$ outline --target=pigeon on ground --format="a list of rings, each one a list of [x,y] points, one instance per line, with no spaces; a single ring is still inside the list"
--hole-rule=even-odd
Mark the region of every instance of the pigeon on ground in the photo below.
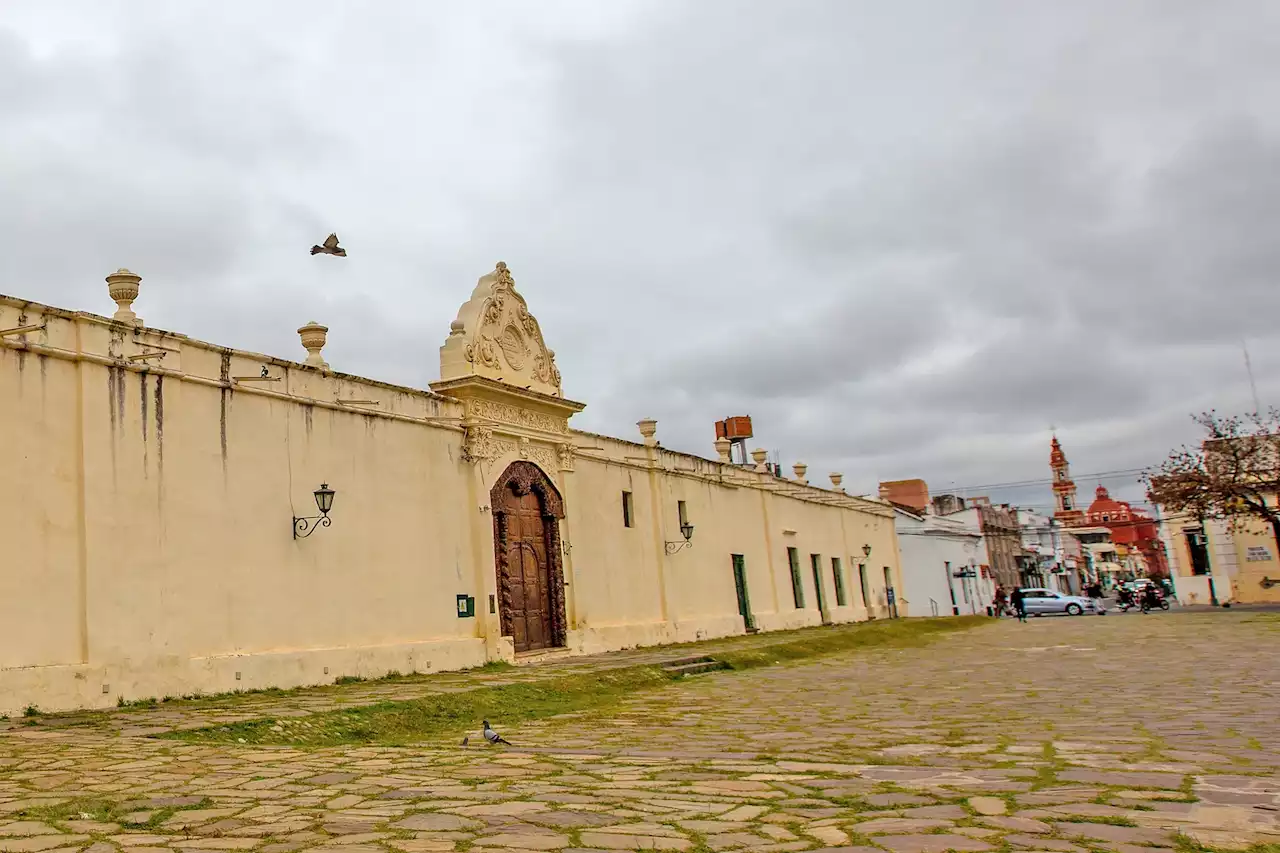
[[[462,742],[461,746],[466,747],[468,746],[469,742],[469,736],[465,736]]]
[[[488,721],[484,719],[483,724],[483,734],[486,740],[492,745],[502,744],[509,745],[511,744],[501,737],[496,731],[492,729]]]
[[[320,253],[329,254],[340,257],[346,257],[347,253],[345,249],[339,247],[337,234],[332,232],[325,240],[323,245],[316,245],[312,247],[310,251],[312,255]]]

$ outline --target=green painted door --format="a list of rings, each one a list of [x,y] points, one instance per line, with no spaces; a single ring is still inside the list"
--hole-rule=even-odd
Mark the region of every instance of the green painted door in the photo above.
[[[817,604],[823,622],[827,622],[827,611],[822,580],[821,555],[817,554],[811,554],[811,569],[814,581]]]
[[[743,556],[734,554],[732,558],[733,571],[739,611],[744,621],[744,625],[748,631],[755,631],[755,624],[751,612],[745,574],[745,562]]]

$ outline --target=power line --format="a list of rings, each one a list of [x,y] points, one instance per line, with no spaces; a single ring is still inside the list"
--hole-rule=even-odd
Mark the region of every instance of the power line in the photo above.
[[[1051,477],[1038,479],[1000,483],[960,486],[950,486],[949,488],[955,491],[971,491],[983,489],[999,489],[1029,486],[1051,485],[1056,481]],[[1133,468],[1079,475],[1073,481],[1077,479],[1082,481],[1110,479],[1118,479],[1134,477],[1147,471],[1147,468]]]

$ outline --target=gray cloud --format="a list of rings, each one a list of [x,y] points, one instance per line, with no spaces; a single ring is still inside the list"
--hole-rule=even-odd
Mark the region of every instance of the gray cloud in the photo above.
[[[332,327],[327,354],[338,369],[421,387],[437,376],[437,348],[479,275],[506,259],[559,356],[569,396],[588,402],[581,427],[632,437],[639,416],[657,416],[666,446],[709,454],[713,420],[738,412],[754,415],[761,445],[810,464],[812,478],[840,469],[855,490],[873,491],[877,479],[923,476],[938,490],[1046,477],[1049,425],[1055,424],[1079,473],[1136,469],[1195,434],[1187,411],[1251,406],[1239,345],[1247,336],[1263,398],[1280,399],[1279,287],[1280,155],[1280,63],[1267,36],[1280,25],[1280,5],[1257,2],[905,2],[879,6],[823,0],[776,4],[730,2],[385,4],[366,10],[339,4],[17,3],[0,8],[0,290],[73,308],[109,312],[102,275],[123,264],[145,275],[138,311],[153,325],[281,356],[301,356],[294,328],[314,318]],[[305,254],[331,229],[352,251],[344,263]],[[1048,489],[1027,486],[992,494],[1045,503]],[[1124,477],[1103,481],[1125,497],[1139,496]]]

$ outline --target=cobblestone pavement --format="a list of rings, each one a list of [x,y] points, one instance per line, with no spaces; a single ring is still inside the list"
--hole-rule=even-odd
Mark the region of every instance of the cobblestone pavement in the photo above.
[[[441,744],[412,748],[349,747],[314,750],[198,745],[136,735],[148,713],[152,731],[166,711],[114,715],[89,727],[13,727],[0,734],[0,853],[198,851],[381,853],[598,850],[1110,851],[1154,853],[1153,848],[1237,847],[1280,840],[1280,740],[1277,614],[1217,613],[1002,621],[919,648],[871,649],[813,663],[707,675],[634,696],[604,714],[575,714],[504,728],[512,749]],[[520,671],[522,679],[584,665],[579,662]],[[266,707],[286,711],[297,698],[285,696]],[[440,681],[461,690],[458,675]],[[350,693],[373,696],[359,684]]]

